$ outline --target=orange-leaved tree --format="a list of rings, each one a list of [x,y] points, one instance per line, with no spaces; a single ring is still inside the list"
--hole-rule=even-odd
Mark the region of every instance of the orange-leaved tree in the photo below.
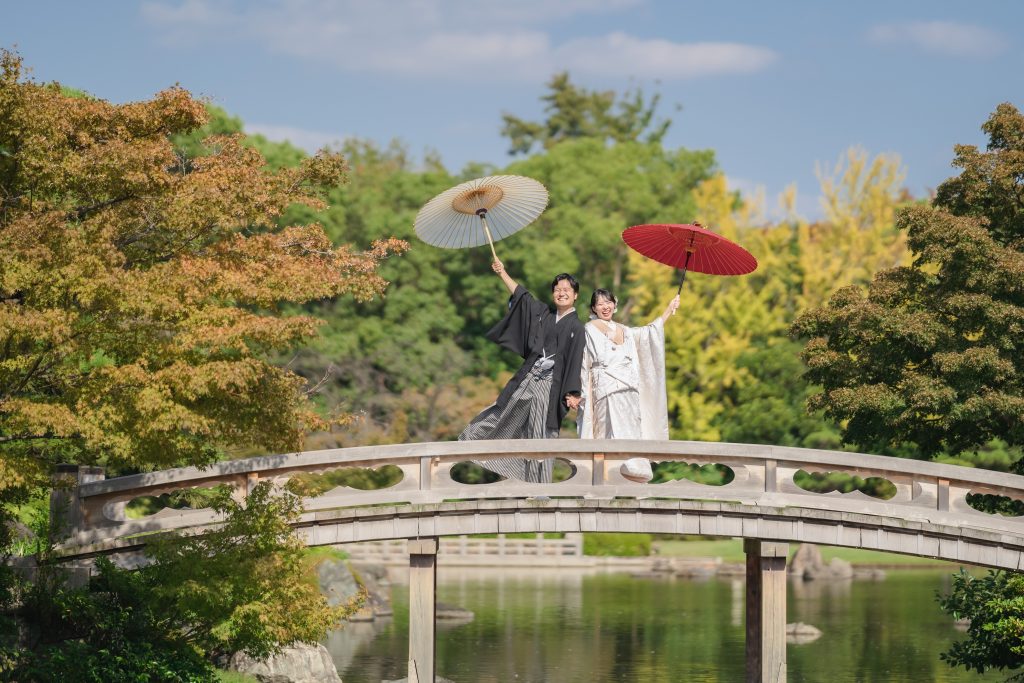
[[[322,151],[294,168],[271,170],[257,151],[244,145],[239,135],[205,139],[205,154],[188,157],[174,149],[172,138],[203,126],[208,110],[182,88],[170,88],[148,101],[116,105],[26,78],[18,55],[0,51],[0,483],[0,488],[41,482],[56,461],[145,469],[216,461],[225,447],[253,445],[275,450],[298,449],[306,432],[331,421],[315,412],[303,379],[267,359],[315,333],[320,321],[310,316],[284,314],[282,306],[346,294],[362,301],[382,293],[386,284],[376,271],[382,259],[407,247],[400,240],[377,240],[365,251],[332,245],[320,225],[280,225],[278,219],[290,204],[322,205],[323,192],[347,179],[343,157]]]

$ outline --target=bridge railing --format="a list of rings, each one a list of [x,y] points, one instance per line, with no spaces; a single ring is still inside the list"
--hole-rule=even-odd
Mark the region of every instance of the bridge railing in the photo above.
[[[387,489],[363,490],[342,486],[304,500],[303,522],[313,522],[342,508],[366,507],[368,517],[377,505],[412,506],[456,500],[550,498],[613,501],[618,498],[692,500],[830,510],[949,524],[965,524],[994,532],[1024,533],[1024,519],[980,512],[967,503],[969,493],[1024,500],[1024,477],[970,468],[855,453],[759,445],[699,442],[555,439],[425,443],[336,449],[251,458],[221,463],[205,469],[183,468],[102,480],[93,467],[78,475],[80,482],[63,503],[68,506],[69,534],[65,547],[106,544],[150,533],[198,527],[218,521],[212,509],[165,509],[141,519],[130,519],[126,508],[133,499],[187,489],[229,485],[241,499],[261,480],[283,485],[296,475],[322,473],[343,468],[376,468],[392,464],[401,470],[402,478]],[[538,484],[507,480],[486,484],[465,484],[452,479],[451,470],[456,463],[509,457],[562,459],[571,467],[571,477],[558,483]],[[656,484],[639,484],[623,478],[618,468],[627,458],[638,457],[700,465],[719,464],[733,471],[732,481],[715,487],[684,479]],[[888,480],[895,494],[886,501],[857,491],[817,493],[798,486],[795,476],[801,470],[808,473],[836,473]]]

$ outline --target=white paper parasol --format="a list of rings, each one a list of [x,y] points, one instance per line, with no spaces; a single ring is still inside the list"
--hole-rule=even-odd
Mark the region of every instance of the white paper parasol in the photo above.
[[[414,225],[417,235],[428,244],[444,248],[465,248],[489,244],[493,255],[497,259],[492,242],[508,237],[534,221],[547,208],[548,192],[542,184],[528,177],[509,175],[498,175],[468,181],[443,192],[432,199],[417,214]]]

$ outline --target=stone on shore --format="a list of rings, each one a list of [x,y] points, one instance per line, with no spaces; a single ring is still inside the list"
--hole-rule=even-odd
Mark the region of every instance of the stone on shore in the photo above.
[[[232,656],[228,665],[229,669],[252,676],[262,683],[342,683],[330,654],[322,644],[311,645],[302,643],[298,643],[292,646],[284,648],[280,653],[260,662],[241,652]]]
[[[786,625],[786,639],[787,643],[796,644],[803,644],[815,641],[823,634],[820,630],[812,625],[801,622],[791,623]]]
[[[788,566],[788,572],[805,580],[832,579],[851,579],[854,575],[853,566],[848,562],[838,558],[833,558],[828,564],[824,563],[820,550],[816,545],[803,543],[799,546]]]

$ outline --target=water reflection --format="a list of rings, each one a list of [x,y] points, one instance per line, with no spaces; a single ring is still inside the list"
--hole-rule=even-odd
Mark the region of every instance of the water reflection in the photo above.
[[[522,681],[723,682],[744,680],[744,586],[742,578],[724,578],[699,581],[636,579],[626,576],[537,569],[491,570],[441,569],[438,582],[439,600],[475,611],[473,621],[438,628],[438,673],[458,683]],[[788,621],[812,624],[824,633],[815,642],[788,646],[789,681],[972,682],[1002,681],[1005,677],[994,674],[986,676],[950,669],[938,659],[938,653],[961,636],[934,602],[935,590],[948,590],[949,573],[941,571],[891,572],[886,580],[789,582]],[[408,588],[396,582],[393,588],[394,618],[370,624],[352,624],[326,642],[346,683],[372,683],[405,677],[408,618]]]

